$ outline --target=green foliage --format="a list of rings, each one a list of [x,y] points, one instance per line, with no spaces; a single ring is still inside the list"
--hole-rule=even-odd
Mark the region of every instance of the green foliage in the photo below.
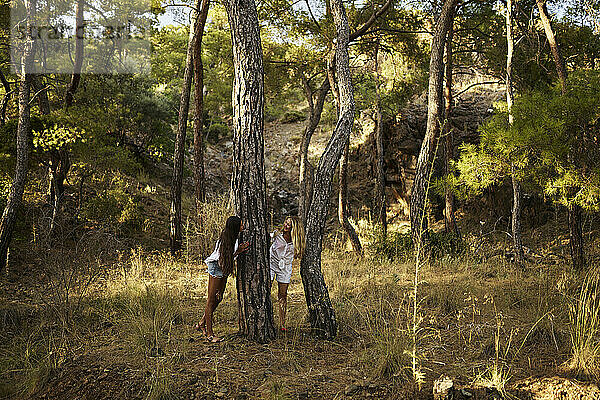
[[[12,179],[9,178],[11,177],[0,175],[0,209],[2,209],[6,206],[6,202],[7,202],[10,189],[12,183]]]
[[[465,250],[465,245],[461,238],[453,233],[439,232],[429,231],[429,237],[430,245],[432,252],[432,256],[439,258],[445,256],[458,256],[464,254]]]
[[[40,125],[32,129],[33,139],[33,145],[34,149],[38,149],[44,152],[69,148],[79,141],[86,143],[85,131],[72,125],[64,118],[54,115],[41,117]]]
[[[289,110],[291,111],[286,111],[283,116],[281,122],[284,123],[293,123],[306,120],[306,113],[301,111],[295,110]]]
[[[231,97],[233,78],[233,53],[229,28],[227,17],[224,7],[219,4],[214,4],[209,12],[208,21],[205,30],[202,47],[204,68],[205,68],[204,81],[207,91],[204,104],[204,108],[209,111],[209,114],[223,117],[232,115]]]
[[[588,210],[600,210],[600,147],[595,140],[598,128],[597,123],[600,113],[600,76],[597,72],[587,71],[572,74],[568,82],[568,92],[563,96],[558,85],[546,91],[536,91],[517,98],[513,107],[514,123],[511,128],[506,111],[500,111],[481,127],[481,142],[477,145],[462,145],[460,158],[455,165],[461,177],[454,182],[447,180],[444,184],[453,184],[463,196],[477,195],[492,185],[498,184],[513,175],[533,189],[563,205],[577,204]]]
[[[96,225],[110,225],[124,229],[136,229],[140,227],[142,211],[140,202],[141,198],[136,195],[132,195],[121,178],[117,177],[112,180],[110,189],[106,190],[101,196],[94,196],[84,203],[82,210],[82,216],[90,222]]]
[[[208,143],[215,144],[225,139],[232,137],[232,133],[228,126],[225,123],[217,122],[212,124],[208,127],[207,136]]]
[[[387,237],[380,231],[373,232],[374,237],[372,241],[373,253],[379,257],[383,257],[392,261],[396,260],[403,261],[409,260],[414,254],[413,245],[410,233],[388,232]]]

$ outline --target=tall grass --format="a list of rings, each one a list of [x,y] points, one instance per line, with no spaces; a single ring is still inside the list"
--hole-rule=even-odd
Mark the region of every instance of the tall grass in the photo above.
[[[592,378],[600,378],[600,279],[597,274],[598,270],[588,273],[581,286],[578,297],[576,297],[570,306],[569,314],[570,318],[570,333],[572,348],[572,356],[569,365],[570,368],[579,375]]]
[[[200,215],[196,215],[192,212],[193,217],[188,218],[184,227],[185,241],[185,250],[184,254],[186,262],[200,262],[213,251],[216,241],[225,225],[226,219],[233,213],[228,196],[218,196],[202,204]]]
[[[504,361],[507,357],[511,346],[514,332],[511,331],[503,350],[501,347],[501,333],[504,322],[502,314],[498,312],[494,298],[491,296],[491,302],[494,308],[496,323],[496,329],[494,333],[494,358],[492,363],[487,367],[485,371],[476,378],[476,382],[482,386],[496,389],[504,399],[507,395],[506,387],[511,378],[511,366]]]

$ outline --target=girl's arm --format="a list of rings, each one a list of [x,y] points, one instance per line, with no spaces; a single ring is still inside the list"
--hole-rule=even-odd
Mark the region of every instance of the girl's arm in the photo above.
[[[240,254],[248,250],[250,243],[249,241],[248,241],[241,244],[234,253],[234,257],[236,257]]]

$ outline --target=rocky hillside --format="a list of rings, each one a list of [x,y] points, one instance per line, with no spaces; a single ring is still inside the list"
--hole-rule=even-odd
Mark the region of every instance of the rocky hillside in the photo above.
[[[384,138],[386,151],[387,193],[392,219],[405,219],[408,215],[408,204],[417,158],[426,129],[427,111],[426,99],[422,97],[416,99],[403,109],[401,113],[385,124]],[[270,214],[274,221],[279,221],[283,216],[297,213],[299,145],[306,121],[283,123],[277,121],[265,124],[265,165],[267,184],[267,192]],[[363,114],[358,120],[352,135],[349,174],[349,195],[353,215],[371,210],[374,187],[373,162],[375,153],[372,135],[374,125],[370,116]],[[491,113],[493,103],[503,98],[500,90],[485,90],[466,94],[457,100],[452,123],[455,130],[455,155],[461,143],[478,141],[478,127]],[[208,146],[206,151],[207,185],[210,193],[227,193],[232,168],[231,159],[232,141],[226,141],[214,146]],[[331,129],[320,127],[315,133],[309,151],[309,158],[316,164],[331,134]],[[443,156],[441,146],[437,159]],[[187,184],[192,186],[191,177]],[[333,197],[338,196],[335,188]]]

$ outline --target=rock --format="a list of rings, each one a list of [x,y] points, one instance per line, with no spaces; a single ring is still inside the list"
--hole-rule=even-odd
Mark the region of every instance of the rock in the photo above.
[[[434,381],[433,390],[433,396],[434,400],[442,400],[449,399],[450,395],[453,391],[454,387],[454,383],[452,379],[445,375],[441,375],[438,379]]]
[[[356,393],[361,388],[357,385],[355,384],[351,384],[347,386],[345,390],[345,395],[350,396]]]

